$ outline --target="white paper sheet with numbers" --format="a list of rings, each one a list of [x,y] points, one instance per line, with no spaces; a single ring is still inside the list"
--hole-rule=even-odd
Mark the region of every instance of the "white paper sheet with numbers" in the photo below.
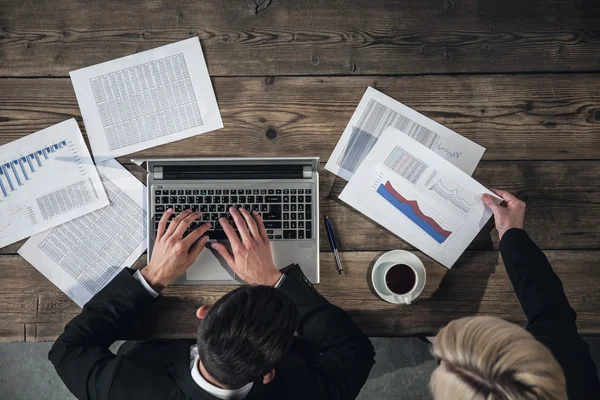
[[[195,37],[146,51],[70,72],[71,78],[84,121],[96,163],[224,127],[222,121],[200,44],[199,39]]]
[[[98,171],[111,205],[31,237],[17,252],[81,307],[86,303],[124,268],[132,265],[146,249],[147,224],[145,205],[146,190],[144,185],[113,159],[97,165]]]
[[[394,128],[388,126],[338,198],[345,202],[445,266],[450,269],[493,214],[484,204],[480,198],[483,193],[490,194],[500,202],[499,198],[465,173],[426,147]]]
[[[329,159],[326,165],[326,169],[347,180],[351,178],[387,127],[391,126],[406,134],[470,175],[473,173],[485,151],[483,147],[382,93],[370,87],[365,92],[360,102]]]
[[[108,200],[76,121],[69,119],[0,147],[0,248],[68,221],[108,205]]]

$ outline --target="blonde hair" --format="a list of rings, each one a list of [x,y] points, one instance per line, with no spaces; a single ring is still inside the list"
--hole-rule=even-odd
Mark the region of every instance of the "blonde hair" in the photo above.
[[[524,329],[512,323],[493,317],[480,316],[462,318],[451,322],[439,332],[433,345],[433,354],[441,362],[431,376],[430,388],[435,400],[455,400],[459,399],[478,400],[567,400],[565,379],[562,369],[549,350]]]

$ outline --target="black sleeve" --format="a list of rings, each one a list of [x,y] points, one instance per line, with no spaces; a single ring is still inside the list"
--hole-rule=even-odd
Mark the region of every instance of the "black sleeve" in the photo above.
[[[546,257],[523,229],[511,229],[504,234],[500,243],[500,250],[511,282],[528,320],[527,330],[539,341],[549,348],[563,369],[566,379],[569,399],[597,399],[600,392],[600,382],[587,344],[578,334],[576,323],[576,313],[570,306],[559,278],[554,272]]]
[[[295,265],[288,268],[285,279],[279,288],[283,292],[287,294],[295,303],[299,311],[301,319],[298,334],[301,338],[318,347],[319,354],[315,361],[308,366],[309,371],[308,375],[296,377],[293,384],[301,386],[304,393],[310,387],[315,389],[308,391],[314,393],[312,400],[323,399],[331,400],[342,399],[352,399],[357,396],[365,382],[374,363],[374,349],[369,339],[342,309],[330,303],[318,293],[302,272],[299,266]]]
[[[81,313],[68,323],[48,354],[49,358],[68,389],[80,400],[130,399],[132,395],[114,383],[125,378],[140,383],[136,388],[136,394],[143,398],[152,398],[161,385],[166,385],[159,377],[155,377],[130,362],[125,357],[113,355],[108,347],[116,340],[120,338],[135,319],[155,300],[133,276],[134,271],[127,268],[122,271],[104,288],[85,305]]]

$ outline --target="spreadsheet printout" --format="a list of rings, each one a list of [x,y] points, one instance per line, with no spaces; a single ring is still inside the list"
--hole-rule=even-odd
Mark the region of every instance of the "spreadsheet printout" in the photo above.
[[[108,205],[108,199],[87,148],[78,125],[74,119],[69,119],[0,147],[0,248],[68,221]]]
[[[326,165],[326,169],[349,181],[360,165],[386,129],[391,126],[397,129],[417,141],[471,176],[483,155],[485,148],[468,139],[373,88],[368,87],[329,159]]]
[[[72,82],[90,141],[94,160],[100,162],[224,127],[220,114],[200,44],[199,39],[195,37],[154,49],[70,72]]]
[[[339,198],[363,214],[375,221],[446,267],[450,269],[492,215],[491,210],[485,206],[480,197],[484,193],[491,195],[500,203],[501,199],[458,168],[431,150],[392,127],[388,127],[381,136],[344,189]]]
[[[147,224],[146,220],[145,199],[146,193],[145,186],[114,159],[97,165],[98,172],[108,195],[111,205],[31,237],[17,252],[81,307],[118,274],[123,268],[131,266],[146,249]]]

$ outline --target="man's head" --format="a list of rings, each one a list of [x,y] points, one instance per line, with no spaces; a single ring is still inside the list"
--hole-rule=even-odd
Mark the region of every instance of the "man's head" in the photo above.
[[[202,318],[197,335],[198,352],[203,366],[210,376],[227,388],[234,389],[256,380],[265,377],[264,381],[268,383],[272,379],[274,366],[289,348],[299,321],[299,315],[296,307],[292,300],[277,289],[266,286],[242,286],[221,298],[209,309],[203,307],[198,312],[198,317]]]

